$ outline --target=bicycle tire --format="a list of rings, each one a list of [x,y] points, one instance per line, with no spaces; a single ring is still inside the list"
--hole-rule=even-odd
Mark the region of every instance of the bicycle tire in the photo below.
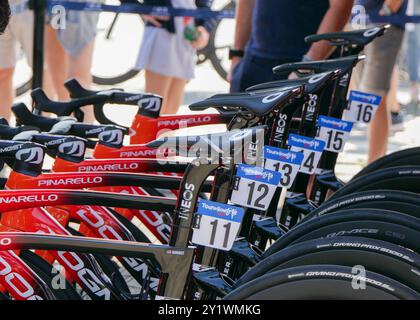
[[[120,272],[118,265],[115,262],[111,260],[111,257],[99,254],[93,254],[92,256],[100,267],[105,275],[112,280],[113,285],[122,291],[130,292],[128,285],[125,280],[123,276]],[[69,227],[67,229],[72,235],[77,236],[82,236],[84,235]]]
[[[19,255],[22,260],[43,280],[53,293],[55,297],[59,300],[82,300],[82,298],[77,292],[71,283],[66,279],[64,279],[65,283],[65,289],[57,289],[52,286],[53,275],[58,274],[58,271],[54,272],[55,267],[50,264],[42,258],[34,253],[28,250],[22,250]]]
[[[30,79],[21,85],[16,88],[15,91],[15,96],[18,97],[24,94],[30,90],[32,89],[32,78]]]
[[[220,22],[221,24],[222,20],[218,20],[216,25],[213,31],[211,32],[210,37],[208,48],[205,50],[207,58],[209,59],[213,67],[217,73],[222,79],[227,80],[228,71],[224,69],[221,63],[221,61],[218,57],[216,53],[216,49],[215,42],[218,28],[220,27]],[[235,1],[231,1],[223,7],[222,10],[235,10],[236,6],[236,5]]]
[[[382,209],[394,211],[409,215],[420,219],[420,199],[418,194],[402,191],[376,190],[372,191],[364,192],[360,192],[343,196],[326,202],[303,218],[300,223],[305,222],[315,217],[332,213],[339,210],[370,208]]]
[[[383,169],[361,176],[356,179],[351,181],[334,193],[327,201],[330,201],[339,197],[357,192],[370,191],[380,189],[405,191],[417,193],[420,193],[420,166],[404,166],[402,167],[395,167]]]
[[[406,215],[391,211],[375,209],[353,209],[349,210],[337,211],[331,214],[320,216],[313,219],[297,225],[283,236],[273,243],[262,255],[263,259],[271,255],[292,244],[309,240],[328,237],[331,238],[338,236],[353,236],[371,238],[376,239],[395,244],[405,247],[419,253],[420,251],[420,219]]]
[[[263,260],[240,278],[233,286],[235,288],[263,275],[269,273],[284,269],[305,265],[324,265],[322,264],[349,266],[347,267],[361,266],[365,269],[386,276],[399,282],[420,293],[420,256],[417,254],[405,248],[386,242],[373,239],[354,237],[340,237],[331,239],[319,239],[302,242],[288,247],[278,252]]]
[[[354,290],[352,286],[352,282],[354,275],[351,268],[343,266],[327,265],[309,265],[281,270],[260,277],[238,288],[224,298],[226,300],[314,300],[322,299],[329,300],[420,300],[420,296],[413,290],[394,280],[378,274],[368,271],[366,273],[366,290]]]
[[[416,147],[414,148],[406,149],[395,152],[392,153],[378,159],[367,166],[354,176],[351,180],[353,180],[362,176],[378,170],[394,167],[407,166],[412,165],[412,166],[416,165],[420,163],[420,147]]]
[[[96,76],[92,74],[92,78],[94,83],[100,85],[116,85],[122,83],[131,79],[138,75],[141,71],[142,70],[140,70],[131,69],[126,72],[122,74],[116,76],[110,77],[104,77]]]

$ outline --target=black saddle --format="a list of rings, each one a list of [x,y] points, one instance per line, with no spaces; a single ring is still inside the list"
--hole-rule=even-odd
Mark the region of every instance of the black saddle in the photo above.
[[[361,30],[341,32],[330,33],[315,35],[306,36],[305,41],[308,43],[312,43],[317,42],[323,40],[329,41],[331,45],[338,46],[354,45],[363,47],[370,43],[376,38],[383,35],[390,26],[391,25],[383,25]]]
[[[305,89],[305,93],[308,94],[316,92],[327,84],[330,80],[334,79],[341,74],[341,70],[337,70],[333,71],[330,71],[322,73],[301,77],[297,79],[289,80],[281,80],[264,83],[250,87],[245,91],[252,91],[269,89],[280,88],[286,85],[296,86],[300,85],[304,85]]]
[[[307,76],[309,72],[309,74],[321,73],[326,72],[340,70],[341,74],[345,74],[351,71],[357,63],[365,59],[365,56],[353,55],[355,56],[351,56],[342,58],[326,60],[306,62],[302,62],[283,64],[272,69],[274,73],[283,75],[288,74],[295,72],[302,76]]]
[[[296,86],[289,86],[281,88],[233,94],[218,94],[199,102],[190,105],[189,108],[194,111],[201,111],[212,107],[217,109],[222,112],[227,108],[234,108],[241,109],[247,113],[251,113],[257,116],[264,116],[268,114],[276,108],[279,108],[292,99],[302,94],[304,89],[303,85],[298,85]]]

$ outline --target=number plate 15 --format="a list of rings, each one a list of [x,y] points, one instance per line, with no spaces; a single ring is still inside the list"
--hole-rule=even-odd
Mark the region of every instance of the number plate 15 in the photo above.
[[[303,153],[299,153],[284,149],[267,146],[265,146],[264,149],[265,169],[276,171],[281,173],[282,177],[279,186],[288,189],[291,187],[298,173],[304,157]]]
[[[193,228],[192,242],[195,244],[227,251],[230,251],[239,232],[244,213],[242,208],[215,202],[200,200],[198,204],[198,209],[195,215],[195,222]]]
[[[246,165],[239,165],[236,172],[235,183],[231,196],[231,201],[235,204],[264,211],[267,210],[281,179],[281,175],[279,172],[267,170],[262,168]]]
[[[364,93],[359,91],[351,91],[349,97],[349,102],[347,108],[344,112],[343,117],[344,120],[352,122],[370,123],[374,116],[381,102],[382,97],[377,95]]]
[[[319,130],[318,137],[321,140],[325,141],[326,144],[325,149],[327,151],[338,153],[343,151],[346,142],[348,138],[353,127],[353,123],[339,119],[325,116],[319,116],[318,121]]]

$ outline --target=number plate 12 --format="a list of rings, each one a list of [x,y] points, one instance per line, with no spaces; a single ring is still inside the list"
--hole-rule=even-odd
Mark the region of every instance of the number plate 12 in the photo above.
[[[195,215],[195,222],[193,228],[192,242],[195,244],[227,251],[230,251],[239,232],[244,213],[242,208],[220,203],[210,201],[200,200],[198,204],[198,209]]]
[[[260,167],[256,167],[247,165],[239,165],[237,168],[235,184],[231,196],[231,201],[235,204],[264,211],[267,210],[272,199],[276,189],[280,182],[281,178],[281,173],[264,169]]]

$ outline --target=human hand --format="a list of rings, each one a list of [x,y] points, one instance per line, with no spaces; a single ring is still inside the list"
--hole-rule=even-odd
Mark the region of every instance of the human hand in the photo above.
[[[227,81],[230,83],[232,80],[232,75],[233,71],[235,68],[239,63],[242,59],[242,57],[233,57],[231,61],[231,65],[227,75]]]
[[[143,20],[150,23],[156,27],[161,27],[162,25],[161,21],[167,21],[171,18],[167,16],[158,16],[146,15],[142,15]]]
[[[402,0],[387,0],[384,2],[384,6],[386,5],[390,10],[393,13],[397,13],[398,11],[401,7],[404,1]],[[379,13],[380,15],[384,16],[388,15],[386,11],[387,10],[381,9]]]
[[[199,34],[198,38],[194,41],[191,42],[191,46],[195,49],[200,50],[204,48],[208,45],[210,36],[209,32],[203,26],[199,26],[198,25],[197,30]]]

